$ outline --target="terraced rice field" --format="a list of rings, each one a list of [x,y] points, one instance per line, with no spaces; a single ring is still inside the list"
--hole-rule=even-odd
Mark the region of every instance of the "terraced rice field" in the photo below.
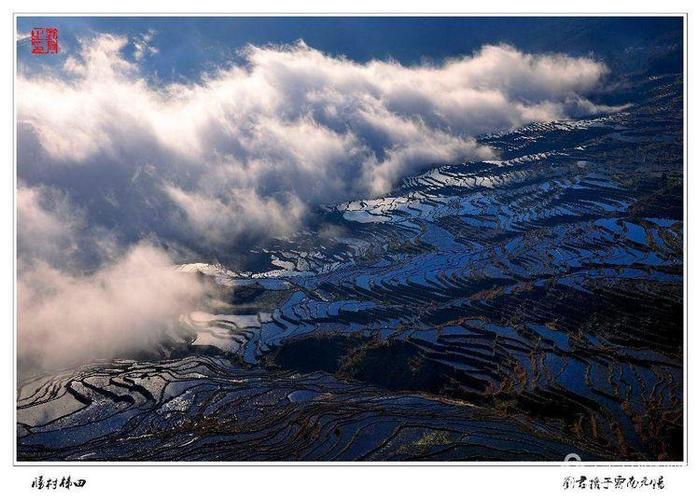
[[[677,76],[649,79],[629,89],[631,107],[602,118],[539,124],[478,139],[500,151],[500,160],[428,167],[385,197],[318,207],[313,225],[290,238],[250,249],[257,265],[249,269],[231,269],[215,263],[190,263],[180,268],[214,284],[217,294],[208,306],[182,315],[179,335],[130,360],[84,366],[76,370],[20,381],[18,406],[19,460],[512,460],[562,460],[571,452],[586,460],[681,460],[683,455],[683,215],[682,80]]]

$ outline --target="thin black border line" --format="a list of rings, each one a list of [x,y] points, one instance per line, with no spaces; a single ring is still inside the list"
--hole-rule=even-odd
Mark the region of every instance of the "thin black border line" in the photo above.
[[[458,11],[340,11],[290,11],[261,11],[237,12],[211,11],[207,12],[197,11],[142,11],[146,14],[159,17],[164,17],[168,15],[183,15],[200,17],[213,16],[219,16],[234,17],[251,15],[282,16],[286,17],[301,14],[315,17],[329,15],[346,15],[352,17],[361,17],[365,16],[378,17],[392,17],[398,15],[405,15],[413,17],[435,16],[478,17],[512,17],[522,15],[530,17],[544,16],[549,17],[576,17],[580,16],[601,17],[614,17],[620,15],[632,17],[648,17],[652,15],[669,16],[687,14],[689,11],[650,11],[646,12],[634,11],[591,12],[581,11],[565,11],[559,12],[533,11],[485,12],[476,11],[472,12]],[[15,15],[31,14],[40,17],[46,17],[60,15],[78,15],[82,17],[109,15],[113,13],[128,17],[139,16],[142,12],[98,11],[92,12],[74,11],[51,12],[43,11],[20,11],[12,10]]]
[[[13,184],[13,263],[13,329],[12,344],[13,388],[14,400],[10,406],[13,413],[13,448],[12,467],[236,467],[467,467],[664,467],[689,468],[689,383],[689,342],[688,327],[689,323],[688,234],[689,150],[688,63],[689,57],[688,12],[642,13],[450,13],[397,12],[353,13],[342,12],[334,13],[303,12],[299,13],[282,12],[250,13],[122,13],[118,12],[100,13],[73,12],[69,13],[41,13],[12,11],[13,72],[12,76]],[[683,401],[685,446],[683,452],[684,460],[676,462],[554,462],[402,462],[386,461],[364,462],[216,462],[83,462],[67,461],[63,462],[17,461],[16,403],[18,392],[16,380],[17,372],[16,339],[17,335],[16,272],[16,202],[17,172],[16,113],[15,90],[17,63],[17,19],[22,17],[120,17],[330,17],[548,17],[682,17],[684,33],[684,63],[683,74],[684,96],[684,222],[683,227],[684,249],[684,364],[685,392]]]

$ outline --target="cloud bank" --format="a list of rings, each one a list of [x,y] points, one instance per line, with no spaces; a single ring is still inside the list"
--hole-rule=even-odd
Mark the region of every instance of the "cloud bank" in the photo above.
[[[435,162],[453,162],[492,157],[497,153],[477,143],[472,137],[490,131],[608,110],[592,103],[584,97],[600,85],[608,69],[591,58],[527,54],[507,45],[488,45],[474,54],[435,65],[404,66],[393,61],[374,61],[364,64],[326,55],[300,42],[290,46],[245,47],[240,53],[243,63],[227,65],[193,83],[160,85],[149,79],[140,64],[145,52],[155,53],[154,32],[133,39],[105,34],[83,41],[79,52],[68,59],[57,74],[19,74],[17,85],[20,139],[31,140],[53,170],[68,169],[123,171],[128,179],[148,167],[154,174],[153,188],[134,204],[159,202],[174,209],[168,220],[172,230],[197,236],[214,245],[257,234],[279,236],[297,227],[310,205],[386,193],[404,176]],[[20,158],[20,175],[36,170],[29,159]]]
[[[41,261],[21,273],[18,282],[18,345],[19,363],[25,368],[39,366],[43,368],[61,367],[87,359],[109,358],[144,349],[156,343],[176,325],[179,314],[191,311],[204,294],[204,286],[190,274],[178,273],[165,253],[148,244],[139,244],[131,249],[119,259],[90,275],[78,276],[58,270]]]
[[[18,361],[21,372],[65,366],[81,361],[130,354],[154,345],[166,334],[171,333],[180,314],[191,311],[209,292],[208,287],[191,274],[178,273],[170,255],[145,240],[127,249],[115,248],[104,234],[92,231],[84,225],[83,214],[54,190],[21,187],[18,191]],[[99,255],[102,263],[93,272],[81,272],[82,254],[86,252]]]

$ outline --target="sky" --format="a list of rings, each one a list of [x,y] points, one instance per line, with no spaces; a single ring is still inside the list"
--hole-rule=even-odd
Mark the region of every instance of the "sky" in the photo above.
[[[236,51],[248,45],[287,44],[302,39],[309,45],[325,53],[345,57],[359,62],[392,58],[404,64],[414,64],[423,61],[437,61],[470,53],[485,44],[509,43],[522,49],[540,52],[549,51],[554,47],[576,56],[595,51],[601,57],[615,59],[615,48],[641,46],[667,36],[678,41],[682,35],[682,18],[667,18],[475,17],[328,17],[324,18],[294,17],[207,17],[189,18],[133,17],[125,18],[103,17],[82,18],[72,17],[47,18],[35,17],[19,17],[17,24],[17,32],[28,34],[33,27],[49,25],[59,28],[63,55],[77,49],[77,38],[103,32],[136,37],[151,30],[157,33],[158,57],[148,61],[149,72],[166,81],[198,78],[205,70],[214,68],[224,60],[236,57]],[[21,63],[33,65],[39,61],[20,49],[17,55]],[[41,63],[63,64],[61,56]]]
[[[90,339],[102,356],[123,348],[125,336],[117,318],[129,316],[128,345],[151,338],[174,312],[196,302],[207,292],[182,274],[171,274],[175,263],[243,253],[252,243],[287,236],[302,227],[315,206],[385,195],[403,178],[434,164],[498,158],[498,152],[477,142],[480,135],[533,123],[609,114],[633,104],[604,98],[627,77],[656,69],[673,70],[678,41],[678,19],[363,18],[119,18],[18,18],[17,37],[18,264],[20,352],[25,359],[40,364],[48,352],[65,352],[65,363],[76,353],[59,348],[78,339]],[[58,27],[60,54],[32,55],[28,35],[33,27]],[[133,285],[138,289],[137,302],[127,290]]]

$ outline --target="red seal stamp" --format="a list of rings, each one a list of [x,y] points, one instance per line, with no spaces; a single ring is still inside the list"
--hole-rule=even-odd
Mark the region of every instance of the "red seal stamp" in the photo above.
[[[45,27],[43,28],[33,28],[31,34],[31,40],[32,54],[36,54],[40,55],[47,54],[57,54],[59,50],[58,39],[58,28]]]

